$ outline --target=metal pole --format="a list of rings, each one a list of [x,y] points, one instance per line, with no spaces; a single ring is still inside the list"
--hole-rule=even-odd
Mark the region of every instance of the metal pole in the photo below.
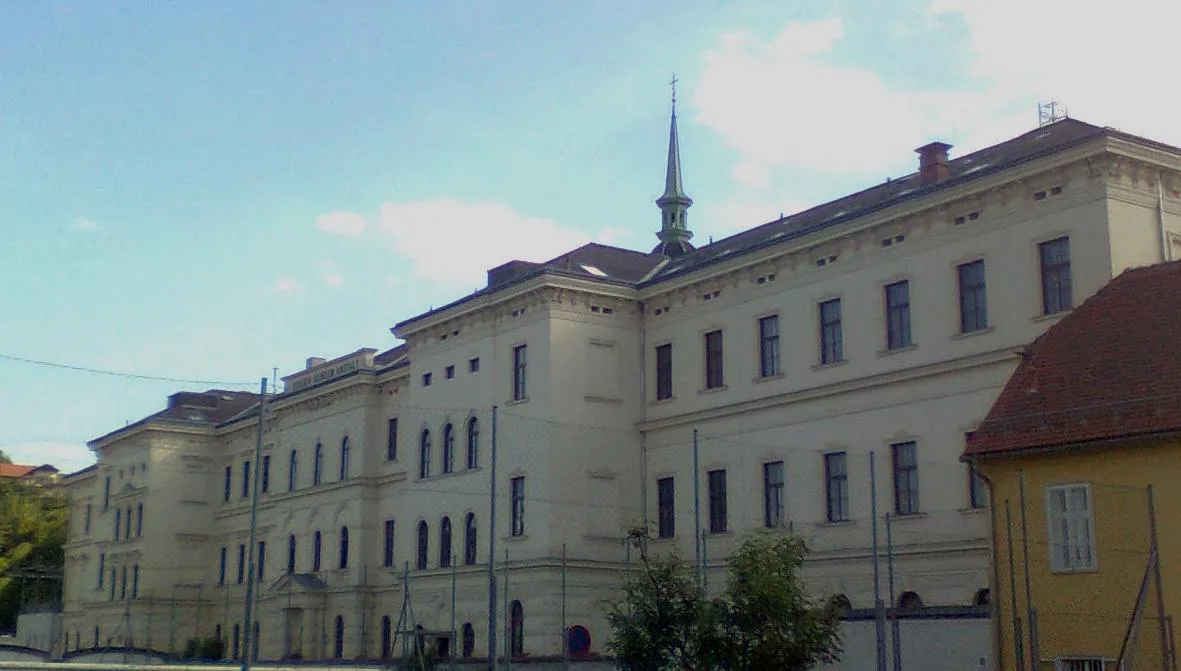
[[[251,658],[253,605],[255,582],[255,545],[257,541],[257,521],[259,498],[258,488],[267,395],[268,379],[263,376],[260,383],[260,397],[256,441],[254,455],[251,488],[250,530],[248,546],[247,581],[243,620],[244,624],[242,636],[243,646],[241,664],[241,671],[249,671]]]
[[[1168,630],[1169,642],[1169,652],[1170,667],[1171,671],[1176,671],[1177,669],[1175,643],[1175,631],[1174,627],[1173,616],[1170,615],[1166,617]]]
[[[496,553],[495,549],[496,529],[497,452],[497,431],[498,407],[493,405],[491,411],[491,447],[489,519],[489,551],[488,574],[489,598],[488,607],[488,671],[495,671],[497,667],[496,656],[497,649],[496,638],[496,629],[497,581],[495,569]]]
[[[874,591],[875,613],[876,665],[877,671],[886,671],[887,667],[886,656],[885,611],[880,591],[879,545],[878,538],[875,455],[872,450],[869,456],[870,465],[872,553]]]
[[[1012,528],[1011,511],[1011,501],[1006,499],[1005,508],[1006,536],[1008,551],[1010,597],[1012,613],[1014,620],[1014,652],[1016,663],[1015,667],[1016,671],[1024,671],[1025,665],[1023,646],[1023,631],[1020,618],[1018,614],[1018,604]]]
[[[506,550],[503,570],[504,576],[504,610],[505,632],[505,650],[506,668],[511,671],[513,650],[512,642],[513,624],[511,620],[509,588],[509,556],[507,548]]]
[[[703,596],[708,595],[708,575],[707,564],[708,560],[707,535],[707,531],[702,530],[700,535],[701,557],[701,589]]]
[[[1158,538],[1153,486],[1149,485],[1147,489],[1148,509],[1151,540],[1151,550],[1156,559],[1153,563],[1153,578],[1155,585],[1156,606],[1160,639],[1162,670],[1170,671],[1169,653],[1170,647],[1170,640],[1164,602],[1164,593],[1161,574],[1161,561]]]
[[[1029,629],[1029,640],[1030,668],[1036,670],[1040,662],[1039,647],[1037,633],[1037,621],[1034,611],[1029,564],[1028,529],[1026,513],[1025,476],[1023,469],[1019,471],[1019,490],[1022,544],[1025,593],[1026,600],[1027,618]]]
[[[567,552],[567,546],[563,543],[562,550],[562,599],[561,603],[562,629],[562,639],[563,671],[569,670],[569,638],[567,626]]]
[[[697,584],[699,589],[703,589],[703,550],[701,545],[702,533],[701,526],[700,495],[699,491],[700,487],[699,450],[698,430],[694,429],[692,434],[693,460],[693,481],[695,528],[695,559]]]
[[[902,660],[900,644],[900,625],[898,617],[895,588],[894,557],[894,549],[892,537],[892,516],[888,511],[885,515],[885,523],[887,546],[888,577],[890,608],[892,613],[891,622],[892,671],[902,671]]]
[[[451,639],[449,648],[450,666],[451,670],[454,671],[456,662],[456,655],[455,650],[457,641],[456,622],[456,590],[457,562],[453,559],[451,566]]]

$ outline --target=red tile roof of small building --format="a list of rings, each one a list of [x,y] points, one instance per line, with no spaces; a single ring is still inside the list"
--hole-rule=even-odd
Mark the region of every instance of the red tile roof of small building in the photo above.
[[[39,467],[33,466],[10,464],[4,464],[0,463],[0,478],[23,478],[35,471]]]
[[[970,437],[964,457],[970,458],[1031,449],[1061,448],[1093,442],[1181,431],[1181,262],[1171,262],[1125,271],[1049,329],[1022,353],[1022,360],[977,431]]]

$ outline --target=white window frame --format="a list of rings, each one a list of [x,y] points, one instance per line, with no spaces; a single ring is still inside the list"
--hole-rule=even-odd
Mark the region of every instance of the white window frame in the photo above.
[[[1099,657],[1087,656],[1068,656],[1055,658],[1054,663],[1054,667],[1055,671],[1076,671],[1077,667],[1069,666],[1073,663],[1080,663],[1091,666],[1081,666],[1084,671],[1118,671],[1117,661]],[[1098,662],[1098,667],[1093,666]]]
[[[1094,515],[1094,503],[1090,483],[1069,483],[1046,486],[1046,508],[1049,549],[1049,565],[1051,572],[1061,573],[1094,571],[1097,567]],[[1070,510],[1072,492],[1081,491],[1085,493],[1086,510]],[[1059,492],[1063,493],[1067,510],[1059,512],[1054,504],[1055,497]],[[1067,534],[1070,538],[1060,538],[1064,521],[1067,526]],[[1087,554],[1085,561],[1081,556],[1080,550],[1085,548]],[[1086,535],[1085,540],[1079,537],[1084,531]],[[1066,550],[1066,559],[1062,553],[1062,549]]]

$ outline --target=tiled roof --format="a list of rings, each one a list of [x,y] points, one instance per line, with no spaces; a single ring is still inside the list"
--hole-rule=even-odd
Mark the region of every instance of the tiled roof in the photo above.
[[[157,421],[172,423],[185,423],[197,425],[215,425],[237,415],[256,404],[259,398],[257,393],[211,389],[201,393],[179,392],[170,396],[168,407],[127,426],[122,427],[96,439],[92,442],[102,440],[134,427]]]
[[[34,472],[39,467],[14,464],[0,464],[0,478],[22,478]]]
[[[978,430],[969,438],[966,458],[1027,449],[1062,447],[1095,441],[1181,431],[1181,355],[1177,349],[1181,338],[1181,261],[1125,271],[1043,334],[1023,354],[1023,359]]]

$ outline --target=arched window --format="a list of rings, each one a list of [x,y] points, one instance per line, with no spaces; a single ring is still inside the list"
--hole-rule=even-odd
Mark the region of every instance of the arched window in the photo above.
[[[233,624],[232,635],[232,659],[238,659],[240,654],[240,641],[241,631],[240,624]]]
[[[315,447],[313,469],[313,485],[317,486],[321,484],[323,475],[323,448],[321,443],[317,442]]]
[[[259,652],[261,647],[260,634],[260,626],[257,620],[253,624],[253,632],[249,643],[250,649],[250,656],[252,661],[258,661],[259,657]]]
[[[453,472],[454,460],[454,431],[452,423],[448,422],[444,427],[443,432],[443,451],[442,472],[445,474]]]
[[[126,599],[127,595],[128,573],[127,566],[123,566],[121,572],[121,584],[120,599]]]
[[[347,526],[341,528],[339,542],[339,564],[338,568],[343,569],[348,569],[349,549],[349,531]]]
[[[452,545],[452,530],[450,518],[446,516],[442,518],[440,529],[440,539],[439,562],[439,567],[448,567],[451,565]]]
[[[476,563],[477,549],[477,532],[476,521],[474,513],[467,513],[465,521],[464,565],[473,565]]]
[[[333,654],[333,659],[342,659],[344,654],[344,621],[342,616],[338,615],[335,619],[335,630]]]
[[[473,417],[467,423],[466,467],[469,469],[474,469],[478,467],[479,444],[479,424],[477,418]]]
[[[214,632],[214,639],[220,642],[222,639],[222,633],[221,624],[216,624]],[[98,640],[98,629],[96,626],[96,645]]]
[[[320,531],[316,530],[313,537],[313,565],[312,572],[318,572],[321,568],[321,557],[322,535]]]
[[[296,550],[297,546],[296,537],[293,535],[289,535],[287,550],[287,573],[292,575],[295,571],[296,563]]]
[[[392,641],[391,621],[389,616],[383,616],[381,622],[381,641],[380,658],[386,660],[390,658]]]
[[[429,533],[428,526],[425,521],[420,521],[418,528],[417,561],[416,567],[420,570],[425,570],[428,565],[428,555]]]
[[[923,603],[920,596],[916,593],[912,591],[905,591],[899,597],[897,607],[901,610],[908,610],[919,609],[923,607]]]
[[[346,480],[349,476],[349,467],[350,445],[348,436],[345,436],[342,440],[340,452],[340,481]]]
[[[100,644],[100,629],[97,625],[94,629],[94,647],[98,648]],[[218,625],[216,638],[220,641],[220,625]]]
[[[839,615],[843,615],[853,608],[849,598],[843,594],[837,594],[831,598],[830,602],[833,608],[836,610]]]
[[[469,658],[473,656],[475,645],[475,639],[474,628],[471,622],[463,624],[462,631],[462,658]]]
[[[510,635],[511,655],[516,658],[523,654],[523,608],[520,600],[514,600],[511,605],[510,627],[511,627]]]
[[[425,478],[430,477],[431,438],[429,429],[423,429],[420,438],[420,478]]]
[[[990,604],[990,589],[986,588],[981,588],[974,594],[973,604],[977,606],[985,606]]]
[[[124,539],[128,541],[131,537],[132,527],[132,520],[133,512],[131,506],[128,506],[126,513],[126,522],[124,534]]]
[[[297,478],[298,451],[292,450],[290,454],[288,481],[288,492],[296,490]]]
[[[132,576],[132,599],[138,599],[138,591],[140,571],[139,565],[135,564],[133,567]]]
[[[137,504],[136,519],[136,534],[135,534],[137,538],[142,536],[143,522],[143,503]]]

